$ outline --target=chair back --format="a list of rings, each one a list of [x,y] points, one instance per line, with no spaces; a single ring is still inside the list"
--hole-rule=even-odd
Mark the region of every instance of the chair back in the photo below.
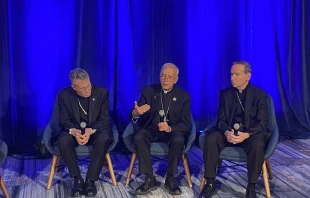
[[[62,131],[59,125],[59,121],[58,104],[58,95],[57,93],[54,104],[51,118],[50,119],[44,130],[43,135],[43,141],[45,146],[49,153],[50,153],[53,155],[59,155],[59,153],[55,151],[50,140],[53,137]]]
[[[8,150],[8,149],[7,145],[4,141],[0,140],[0,164],[4,163],[5,160],[7,156]]]
[[[265,155],[265,159],[269,159],[274,152],[279,141],[279,131],[276,118],[274,104],[271,96],[269,94],[267,97],[268,107],[269,117],[268,124],[268,128],[272,135],[269,141],[268,145],[266,149]]]

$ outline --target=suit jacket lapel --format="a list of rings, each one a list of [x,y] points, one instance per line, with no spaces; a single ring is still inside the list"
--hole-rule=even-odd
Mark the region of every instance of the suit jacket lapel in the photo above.
[[[245,123],[247,129],[249,126],[249,114],[251,110],[251,107],[254,96],[253,89],[252,91],[251,86],[249,83],[246,91],[245,107],[245,114],[244,112],[245,118]]]
[[[161,89],[157,89],[152,93],[151,94],[151,99],[150,97],[151,103],[150,105],[151,107],[150,111],[145,119],[144,126],[145,127],[147,127],[151,122],[155,114],[156,113],[159,113],[157,112],[156,111],[157,107],[158,104],[161,98],[160,97],[160,93]]]
[[[152,120],[153,118],[155,113],[159,114],[158,113],[160,112],[156,112],[157,107],[161,99],[161,88],[160,90],[156,90],[152,96],[151,102],[152,100],[152,105],[151,107],[153,110],[150,116],[149,120]]]
[[[79,107],[80,109],[77,98],[76,93],[75,93],[71,95],[70,98],[70,102],[72,110],[74,114],[75,119],[79,125],[80,121],[80,114]]]
[[[177,102],[177,98],[178,100],[177,96],[177,92],[176,94],[175,87],[171,92],[171,99],[168,115],[169,119],[172,119],[173,117],[173,115],[176,109],[178,108],[176,108]],[[172,120],[169,121],[172,122]]]
[[[225,101],[227,102],[227,107],[231,107],[231,109],[227,108],[228,113],[229,123],[227,123],[231,126],[232,126],[232,122],[235,110],[235,101],[236,93],[234,88],[228,93],[230,94],[229,97],[229,101]],[[231,104],[232,102],[232,106]]]
[[[96,95],[95,88],[93,88],[92,93],[92,94],[89,98],[89,106],[88,119],[89,125],[92,125],[93,117],[96,105],[99,102],[96,99]]]

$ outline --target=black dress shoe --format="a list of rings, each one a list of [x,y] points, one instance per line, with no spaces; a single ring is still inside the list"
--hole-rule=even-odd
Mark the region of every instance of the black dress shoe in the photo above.
[[[76,179],[75,178],[74,183],[72,190],[72,197],[80,197],[83,193],[84,182],[83,179]]]
[[[143,184],[141,185],[135,190],[135,194],[138,195],[145,195],[151,192],[152,191],[157,189],[159,187],[156,185],[156,181],[155,177],[151,178],[147,177],[146,178]]]
[[[247,186],[246,193],[246,198],[256,198],[256,195],[255,188],[248,188]]]
[[[97,192],[96,186],[94,181],[86,180],[85,185],[84,191],[85,193],[85,197],[92,197],[96,196]]]
[[[202,190],[199,196],[199,198],[210,198],[217,193],[217,190],[214,184],[209,184],[207,183]]]
[[[165,189],[168,190],[169,194],[174,195],[180,195],[182,192],[178,185],[177,184],[176,180],[174,179],[176,178],[166,178],[166,180],[164,186]]]

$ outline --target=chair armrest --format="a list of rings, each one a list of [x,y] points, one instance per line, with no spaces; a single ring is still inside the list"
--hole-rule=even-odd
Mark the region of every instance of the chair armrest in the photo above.
[[[266,152],[264,157],[265,159],[269,159],[274,152],[276,148],[279,141],[279,132],[277,124],[273,124],[269,129],[272,133],[272,135],[269,141],[268,145],[266,149]]]
[[[44,130],[43,135],[43,142],[45,147],[48,151],[49,153],[54,155],[55,153],[55,152],[52,145],[50,140],[52,137],[52,129],[50,124],[47,124]]]
[[[215,118],[203,131],[204,133],[208,131],[214,127],[216,125],[217,121]]]
[[[191,119],[191,130],[189,136],[187,138],[187,142],[185,148],[183,152],[183,154],[186,154],[192,147],[195,141],[196,137],[196,127],[193,117]]]
[[[118,142],[119,138],[119,136],[117,128],[115,124],[113,123],[111,130],[112,128],[112,137],[113,141],[110,145],[107,152],[111,152],[115,147]]]
[[[131,122],[127,125],[126,129],[125,129],[122,138],[123,136],[123,140],[126,147],[130,152],[135,152],[133,145],[134,129],[133,123]]]

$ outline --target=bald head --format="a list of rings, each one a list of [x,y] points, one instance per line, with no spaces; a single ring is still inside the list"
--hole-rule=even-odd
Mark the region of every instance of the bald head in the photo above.
[[[162,74],[162,73],[165,68],[169,68],[173,70],[174,70],[175,76],[178,76],[179,72],[179,69],[175,64],[171,63],[165,63],[162,67],[160,73],[161,76]]]
[[[178,68],[175,64],[171,63],[167,63],[163,65],[160,72],[160,79],[161,85],[163,90],[168,91],[172,90],[172,89],[174,85],[178,80],[179,69]]]

